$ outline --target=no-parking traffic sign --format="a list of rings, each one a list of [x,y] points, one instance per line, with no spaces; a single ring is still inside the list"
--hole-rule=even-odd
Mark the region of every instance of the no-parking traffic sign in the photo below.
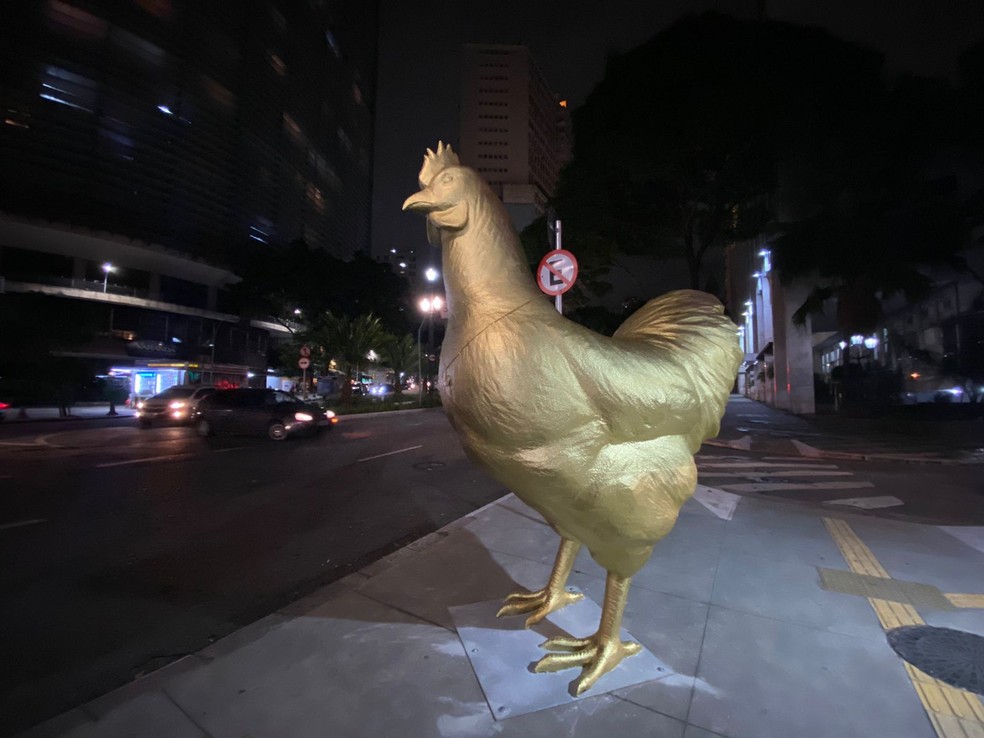
[[[572,253],[564,249],[556,249],[546,254],[541,261],[537,270],[537,279],[539,287],[545,294],[552,296],[562,295],[572,287],[577,277],[578,269],[577,261]]]

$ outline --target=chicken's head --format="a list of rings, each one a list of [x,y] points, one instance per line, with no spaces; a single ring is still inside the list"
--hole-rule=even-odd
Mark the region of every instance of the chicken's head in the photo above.
[[[436,153],[428,149],[419,177],[421,191],[407,198],[402,209],[426,214],[428,218],[428,235],[433,245],[440,245],[437,229],[455,231],[463,229],[468,223],[470,202],[474,202],[481,188],[481,181],[475,172],[460,165],[457,155],[447,146],[439,145]]]

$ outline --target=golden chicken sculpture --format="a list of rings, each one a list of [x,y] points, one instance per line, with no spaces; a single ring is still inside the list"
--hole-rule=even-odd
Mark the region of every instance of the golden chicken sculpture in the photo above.
[[[689,290],[674,291],[646,303],[607,338],[564,318],[537,289],[503,204],[475,171],[461,165],[451,147],[439,143],[435,152],[428,149],[419,176],[420,191],[406,199],[402,209],[426,214],[429,240],[441,247],[448,317],[437,382],[445,411],[469,456],[542,516],[562,538],[551,574],[543,590],[510,594],[498,616],[527,614],[527,628],[583,596],[564,589],[581,545],[608,573],[598,632],[584,638],[551,638],[541,645],[551,652],[536,663],[537,673],[582,667],[571,689],[579,696],[627,656],[639,652],[640,644],[620,641],[621,621],[632,577],[648,560],[655,544],[672,530],[681,507],[695,490],[697,474],[693,456],[705,439],[715,436],[742,357],[735,325],[723,315],[723,306],[710,294]]]

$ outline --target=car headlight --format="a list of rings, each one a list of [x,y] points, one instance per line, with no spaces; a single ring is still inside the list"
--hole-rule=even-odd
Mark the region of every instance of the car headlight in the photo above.
[[[326,410],[325,412],[325,416],[330,419],[335,417],[336,415],[335,411],[330,410]]]
[[[309,422],[313,420],[313,416],[307,413],[301,412],[297,412],[294,416],[295,420],[302,422]]]
[[[137,409],[141,409],[144,407],[145,403],[143,400],[141,400],[137,402]]]
[[[169,409],[175,410],[183,408],[187,404],[183,401],[172,401],[169,405]]]

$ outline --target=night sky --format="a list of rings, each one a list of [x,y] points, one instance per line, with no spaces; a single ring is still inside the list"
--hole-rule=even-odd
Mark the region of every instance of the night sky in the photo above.
[[[459,57],[461,43],[521,43],[527,45],[551,87],[576,107],[602,77],[608,51],[625,51],[643,42],[685,13],[714,9],[741,17],[753,17],[757,7],[755,0],[662,0],[646,3],[630,0],[593,1],[581,0],[488,0],[484,3],[461,0],[421,0],[411,3],[382,0],[373,205],[373,254],[382,254],[392,247],[417,249],[419,254],[438,258],[426,241],[422,217],[400,213],[401,202],[416,189],[416,177],[425,148],[435,146],[438,139],[458,143]],[[984,0],[823,0],[768,0],[767,12],[769,19],[824,27],[839,37],[871,46],[884,53],[889,72],[911,71],[918,74],[956,77],[958,54],[984,35]]]

